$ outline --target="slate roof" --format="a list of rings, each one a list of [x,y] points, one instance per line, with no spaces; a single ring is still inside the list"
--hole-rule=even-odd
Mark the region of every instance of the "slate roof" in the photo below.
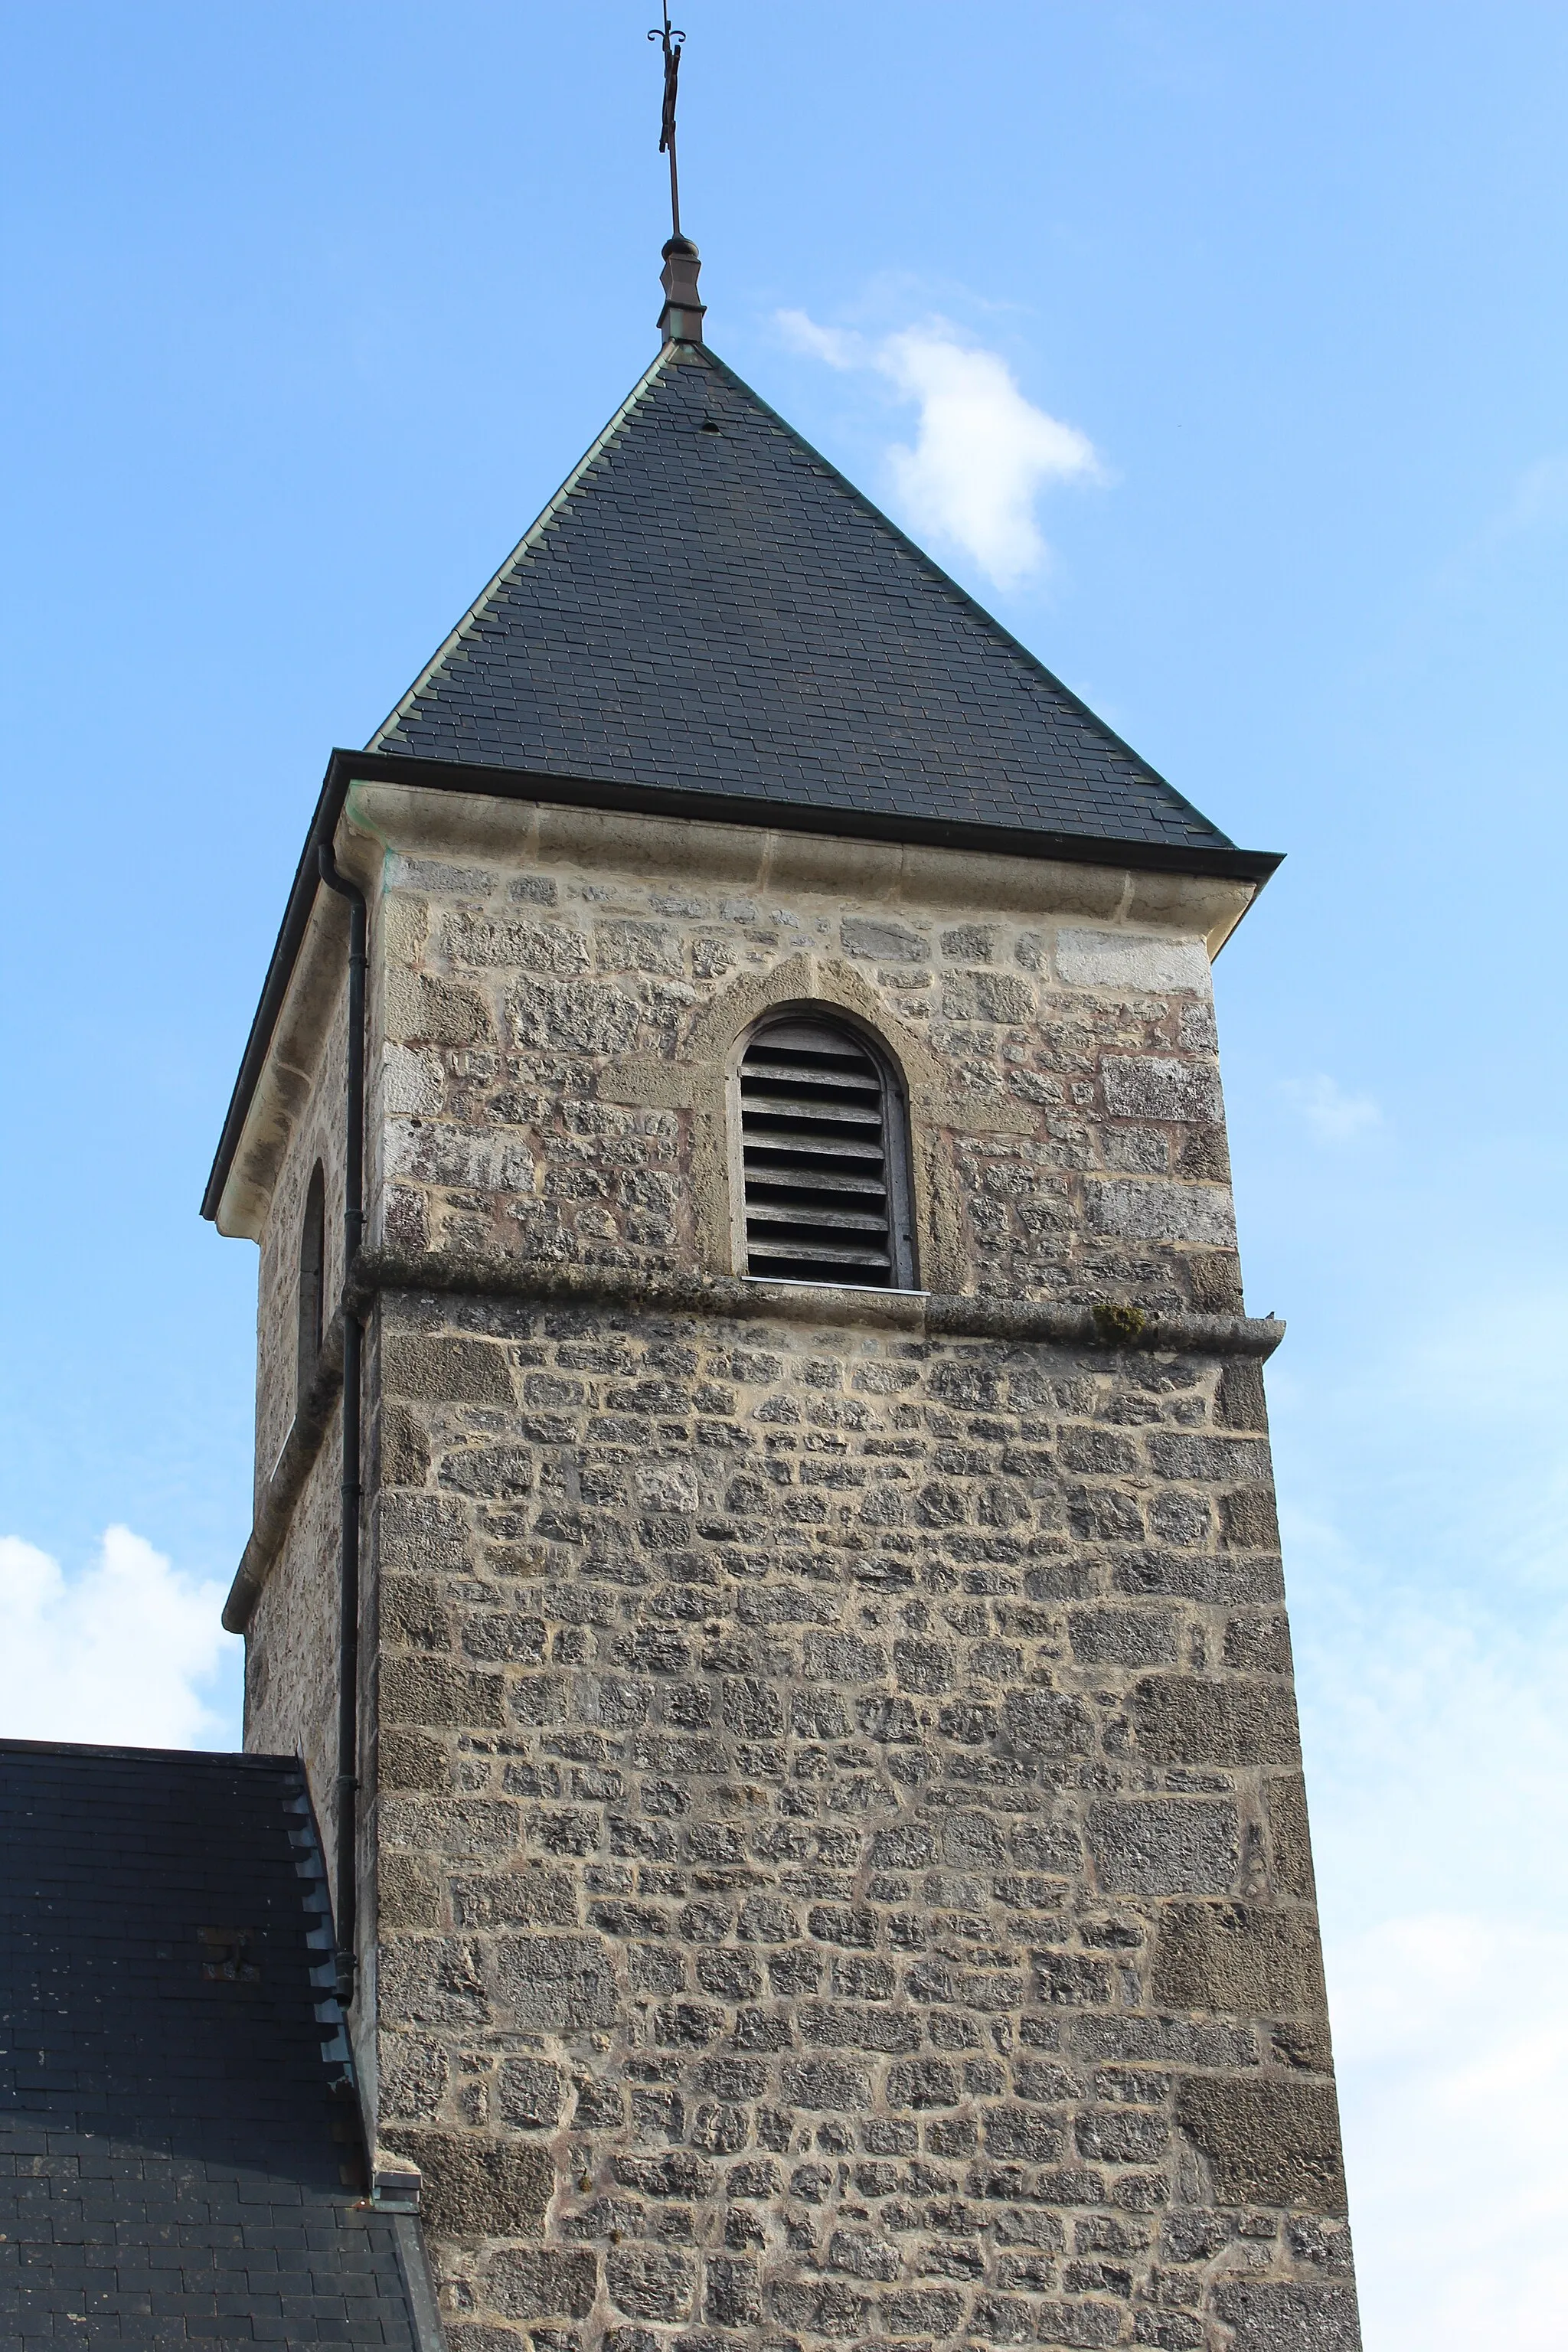
[[[126,2345],[416,2347],[417,2339],[396,2240],[415,2224],[364,2207],[358,2116],[341,2061],[324,2057],[342,2028],[318,2021],[307,1930],[325,1916],[307,1910],[314,1848],[299,1765],[289,1759],[0,1741],[0,1816],[5,1861],[0,1889],[0,2015],[4,2020],[0,2127],[0,2343]]]
[[[368,748],[373,752],[820,808],[1201,851],[1233,846],[704,346],[669,344]]]

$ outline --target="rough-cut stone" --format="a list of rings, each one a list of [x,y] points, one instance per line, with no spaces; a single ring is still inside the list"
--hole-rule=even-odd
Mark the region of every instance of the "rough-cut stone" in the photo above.
[[[1232,1801],[1181,1797],[1132,1799],[1102,1802],[1090,1809],[1087,1838],[1100,1886],[1108,1893],[1151,1895],[1219,1895],[1230,1892],[1238,1865],[1239,1830],[1237,1808]]]
[[[1229,2205],[1257,2204],[1300,2208],[1318,2214],[1339,2215],[1346,2209],[1335,2097],[1330,2084],[1270,2077],[1252,2079],[1194,2076],[1183,2081],[1176,2101],[1176,2120],[1211,2162],[1218,2202]]]
[[[507,2317],[529,2320],[555,2317],[582,2318],[591,2310],[596,2292],[597,2263],[594,2252],[542,2247],[508,2249],[497,2254],[489,2266],[486,2284],[496,2310]]]
[[[1325,1999],[1315,1915],[1305,1909],[1282,1909],[1254,1903],[1175,1903],[1163,1909],[1160,1922],[1152,1979],[1156,2001],[1173,2009],[1211,2011],[1266,2017],[1321,2012]]]
[[[421,2208],[428,2226],[437,2235],[507,2239],[538,2233],[553,2186],[553,2168],[543,2150],[509,2146],[473,2135],[396,2126],[384,2134],[387,2145],[416,2164],[422,2176]]]
[[[1347,2286],[1325,2288],[1258,2281],[1231,2281],[1220,2284],[1215,2300],[1219,2315],[1234,2329],[1233,2352],[1360,2352],[1361,2339],[1353,2290]]]

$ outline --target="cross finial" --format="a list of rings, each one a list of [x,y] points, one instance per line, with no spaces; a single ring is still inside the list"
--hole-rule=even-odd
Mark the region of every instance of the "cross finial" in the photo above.
[[[665,342],[701,344],[704,307],[698,294],[700,258],[696,246],[680,233],[676,121],[679,73],[686,34],[671,26],[668,5],[662,8],[663,26],[650,29],[647,38],[662,45],[664,79],[659,152],[668,153],[669,163],[672,235],[664,246],[661,280],[666,298],[658,324]]]
[[[676,124],[677,98],[679,66],[686,36],[683,30],[672,28],[667,5],[662,10],[662,28],[650,28],[647,40],[661,42],[664,73],[659,153],[668,153],[673,238],[680,239]]]

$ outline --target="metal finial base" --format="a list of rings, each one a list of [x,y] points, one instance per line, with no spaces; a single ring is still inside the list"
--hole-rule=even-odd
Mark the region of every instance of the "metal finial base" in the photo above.
[[[698,284],[700,263],[698,247],[687,237],[679,235],[671,236],[662,247],[664,265],[660,278],[667,297],[658,322],[664,343],[684,342],[700,345],[703,341],[702,323],[706,307],[700,299]]]

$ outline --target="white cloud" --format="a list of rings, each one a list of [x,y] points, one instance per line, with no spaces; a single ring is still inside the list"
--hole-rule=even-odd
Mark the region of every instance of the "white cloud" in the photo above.
[[[999,586],[1012,587],[1044,567],[1049,552],[1035,516],[1038,497],[1049,484],[1102,479],[1100,464],[1088,436],[1028,402],[1002,356],[963,341],[951,325],[939,319],[876,339],[821,326],[801,311],[784,311],[777,322],[794,347],[839,370],[874,369],[919,411],[913,445],[895,445],[888,454],[898,504],[914,529],[951,541],[974,560]]]
[[[0,1615],[5,1636],[0,1650],[0,1736],[183,1748],[228,1741],[229,1727],[203,1691],[237,1646],[218,1622],[225,1588],[216,1582],[195,1584],[133,1532],[118,1526],[107,1529],[96,1561],[69,1580],[53,1558],[16,1537],[0,1538]]]
[[[1331,1144],[1345,1143],[1382,1123],[1382,1112],[1371,1096],[1347,1094],[1331,1076],[1321,1074],[1310,1079],[1280,1081],[1279,1093],[1293,1105],[1317,1140]]]
[[[1568,1727],[1559,1698],[1568,1669],[1568,1617],[1556,1606],[1521,1608],[1513,1591],[1443,1582],[1419,1524],[1405,1528],[1411,1557],[1381,1562],[1326,1521],[1286,1513],[1285,1535],[1351,2197],[1367,2342],[1384,2352],[1468,2352],[1480,2344],[1555,2352],[1564,2340],[1555,2254],[1568,2231],[1568,2148],[1560,2133],[1568,2084],[1568,1906],[1558,1875],[1542,1864],[1568,1840]],[[1495,1496],[1494,1536],[1507,1515]]]
[[[1568,456],[1554,455],[1533,463],[1520,475],[1500,524],[1503,532],[1554,528],[1568,522]]]
[[[1479,2345],[1510,2346],[1511,2352],[1559,2352],[1564,2339],[1558,2251],[1568,2239],[1568,2157],[1560,2125],[1568,2094],[1568,1934],[1464,1912],[1394,1917],[1331,1947],[1328,1954],[1344,2108],[1349,2179],[1367,2340],[1385,2352],[1471,2352]]]

